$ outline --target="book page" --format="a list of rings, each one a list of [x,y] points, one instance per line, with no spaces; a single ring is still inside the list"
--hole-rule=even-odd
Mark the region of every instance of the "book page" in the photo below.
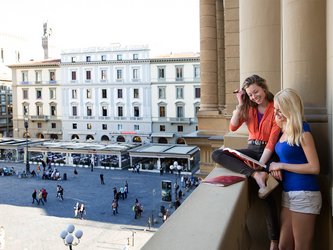
[[[252,158],[236,150],[229,148],[223,148],[223,151],[226,151],[232,154],[237,157],[241,160],[251,168],[255,170],[262,170],[266,169],[266,165],[261,163],[255,159]]]

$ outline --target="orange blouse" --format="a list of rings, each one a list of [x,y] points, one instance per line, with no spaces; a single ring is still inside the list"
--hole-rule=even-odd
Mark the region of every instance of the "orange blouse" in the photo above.
[[[249,109],[248,120],[245,122],[248,128],[249,134],[248,140],[259,140],[267,142],[266,146],[269,150],[273,152],[276,143],[277,143],[281,129],[278,126],[275,121],[274,111],[274,107],[273,102],[270,102],[266,108],[265,112],[259,125],[258,122],[258,113],[257,108],[250,107]],[[236,131],[245,121],[242,119],[240,119],[238,125],[239,126],[233,126],[230,122],[229,127],[230,131]]]

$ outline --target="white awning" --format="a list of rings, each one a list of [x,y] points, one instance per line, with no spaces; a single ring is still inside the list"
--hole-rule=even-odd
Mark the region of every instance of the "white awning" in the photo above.
[[[174,133],[153,133],[152,132],[151,137],[161,137],[172,138],[174,135]]]

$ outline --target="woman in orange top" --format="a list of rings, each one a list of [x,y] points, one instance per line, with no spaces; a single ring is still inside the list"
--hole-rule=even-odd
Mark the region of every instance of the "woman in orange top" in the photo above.
[[[229,127],[231,131],[236,131],[245,122],[249,131],[248,144],[248,148],[244,149],[238,149],[238,151],[251,157],[268,166],[275,158],[274,149],[280,133],[280,129],[275,122],[274,111],[273,94],[269,91],[265,80],[256,74],[246,78],[240,91],[235,91],[238,100],[238,104],[233,112]],[[243,161],[239,159],[235,156],[222,149],[217,149],[212,153],[212,158],[215,162],[232,171],[243,174],[254,179],[259,187],[259,197],[263,199],[266,198],[264,203],[266,210],[266,221],[271,242],[271,249],[277,249],[277,242],[279,238],[279,232],[276,207],[273,198],[267,195],[279,184],[274,178],[265,171],[257,171],[253,169]]]

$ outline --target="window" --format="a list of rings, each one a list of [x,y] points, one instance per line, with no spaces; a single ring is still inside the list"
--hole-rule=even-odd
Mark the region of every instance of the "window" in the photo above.
[[[135,123],[134,127],[134,131],[139,131],[139,125],[136,125]]]
[[[42,99],[42,90],[40,89],[36,89],[36,99]]]
[[[120,106],[118,108],[118,117],[123,117],[123,108],[124,107]]]
[[[194,78],[196,79],[200,78],[200,67],[197,65],[195,65],[194,68]]]
[[[183,79],[183,66],[176,66],[176,81],[182,81]]]
[[[195,117],[197,117],[197,115],[200,109],[200,106],[195,106]]]
[[[101,70],[101,80],[106,80],[107,78],[107,71],[105,70]]]
[[[71,62],[74,63],[76,62],[76,57],[74,56],[75,57],[71,57]]]
[[[92,116],[92,107],[91,106],[87,106],[86,112],[87,110],[87,116]]]
[[[28,71],[22,71],[22,82],[27,83],[28,81]]]
[[[106,61],[106,55],[101,55],[101,61]]]
[[[159,106],[159,117],[166,117],[166,107],[164,106]]]
[[[118,61],[122,60],[122,55],[120,54],[117,55],[117,59]]]
[[[28,104],[24,104],[23,107],[23,112],[24,116],[25,116],[29,115],[29,105]]]
[[[102,124],[102,130],[107,130],[107,124]]]
[[[90,98],[88,99],[92,98],[92,93],[91,89],[87,89],[86,92],[86,98]]]
[[[139,59],[139,55],[137,54],[133,54],[133,60],[138,60]]]
[[[42,116],[43,114],[43,105],[41,104],[36,104],[36,110],[37,116]]]
[[[121,131],[123,128],[122,124],[119,124],[117,125],[118,131]]]
[[[158,67],[158,79],[160,80],[165,79],[165,67]]]
[[[40,129],[42,128],[42,123],[40,122],[37,123],[37,128]]]
[[[50,99],[56,99],[56,89],[49,89],[50,97]]]
[[[183,91],[184,93],[183,89],[185,88],[181,87],[176,87],[176,99],[183,99],[184,97],[183,96]]]
[[[134,112],[134,117],[139,117],[139,107],[135,106],[134,105],[133,114]]]
[[[50,112],[51,110],[50,115],[52,116],[56,116],[56,106],[55,105],[51,105],[50,108]]]
[[[72,106],[72,116],[77,116],[77,106]]]
[[[115,79],[120,80],[122,79],[122,70],[121,69],[117,69],[116,74],[117,72],[117,77],[116,75],[117,78]]]
[[[35,71],[35,82],[37,83],[41,83],[42,81],[42,72],[40,71]]]
[[[88,70],[86,72],[86,80],[91,80],[91,72],[92,71]]]
[[[56,123],[51,123],[51,128],[54,129],[56,128]]]
[[[51,81],[55,81],[56,79],[55,71],[50,71],[49,74],[49,80]]]
[[[117,97],[119,98],[123,98],[123,93],[122,89],[118,89],[117,92]]]
[[[158,98],[161,99],[165,99],[166,97],[166,88],[164,87],[158,87]]]
[[[201,95],[200,89],[201,91],[200,87],[195,87],[195,98],[200,98],[200,93]]]
[[[86,56],[86,62],[91,62],[91,56]]]
[[[107,98],[107,89],[102,89],[102,98]]]
[[[160,125],[160,132],[165,132],[165,125]]]
[[[181,126],[177,126],[177,131],[179,132],[183,132],[183,126],[179,125]]]
[[[182,106],[177,106],[177,118],[183,118],[184,116],[184,107]]]
[[[23,99],[28,99],[28,89],[24,89],[22,90],[23,92]]]
[[[132,79],[136,80],[139,79],[138,72],[140,71],[137,69],[133,69],[133,74]]]
[[[133,98],[139,98],[139,89],[133,89]]]
[[[92,124],[91,123],[87,123],[87,129],[90,130],[92,129]]]
[[[71,80],[75,81],[76,79],[77,81],[76,71],[72,71],[71,74]]]
[[[73,123],[72,125],[72,129],[77,129],[77,123]]]
[[[75,99],[77,98],[77,91],[78,90],[74,89],[72,91],[72,98]]]
[[[102,106],[102,116],[105,117],[109,114],[107,114],[108,112],[106,111],[108,111],[106,106]]]

